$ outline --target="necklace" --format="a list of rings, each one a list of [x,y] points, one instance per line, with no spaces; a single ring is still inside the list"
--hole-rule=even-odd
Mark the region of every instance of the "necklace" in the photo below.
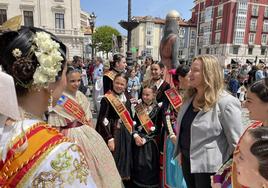
[[[20,112],[22,119],[30,119],[44,121],[43,118],[33,114],[29,112],[26,112],[24,109],[20,108]]]

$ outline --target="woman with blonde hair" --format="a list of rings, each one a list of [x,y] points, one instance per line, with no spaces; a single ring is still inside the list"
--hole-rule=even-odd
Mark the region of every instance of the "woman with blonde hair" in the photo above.
[[[179,128],[178,127],[179,132],[177,137],[176,148],[174,154],[182,159],[182,164],[183,174],[187,184],[187,187],[196,188],[210,187],[210,176],[214,174],[230,157],[236,146],[242,130],[240,102],[234,97],[225,91],[224,92],[223,77],[223,72],[221,69],[220,64],[217,58],[211,55],[202,55],[194,58],[189,75],[190,80],[189,83],[190,89],[188,90],[187,97],[179,112],[177,121]]]

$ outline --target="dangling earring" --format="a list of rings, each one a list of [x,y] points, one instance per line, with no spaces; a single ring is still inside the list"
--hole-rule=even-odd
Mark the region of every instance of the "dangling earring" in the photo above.
[[[53,110],[53,97],[52,93],[53,95],[53,90],[50,90],[50,97],[48,103],[48,112],[52,112]]]

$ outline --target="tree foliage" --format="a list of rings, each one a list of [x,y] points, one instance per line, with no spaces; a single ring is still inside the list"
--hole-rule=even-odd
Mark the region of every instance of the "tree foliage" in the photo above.
[[[103,51],[107,53],[111,51],[112,49],[112,37],[113,35],[117,36],[121,34],[114,28],[109,26],[102,26],[97,28],[93,34],[92,43],[96,49],[97,46],[99,51]]]

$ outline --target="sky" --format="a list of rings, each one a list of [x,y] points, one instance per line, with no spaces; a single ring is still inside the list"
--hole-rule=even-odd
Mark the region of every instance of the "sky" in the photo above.
[[[127,20],[127,14],[128,0],[80,0],[81,4],[81,9],[89,13],[94,12],[97,17],[96,20],[96,25],[97,27],[105,25],[111,26],[117,29],[121,34],[126,35],[127,32],[117,23],[121,20]],[[131,11],[132,16],[151,16],[156,17],[165,18],[166,14],[171,10],[177,10],[181,15],[183,19],[188,20],[191,18],[191,13],[190,9],[194,6],[193,0],[132,0],[132,13]]]

